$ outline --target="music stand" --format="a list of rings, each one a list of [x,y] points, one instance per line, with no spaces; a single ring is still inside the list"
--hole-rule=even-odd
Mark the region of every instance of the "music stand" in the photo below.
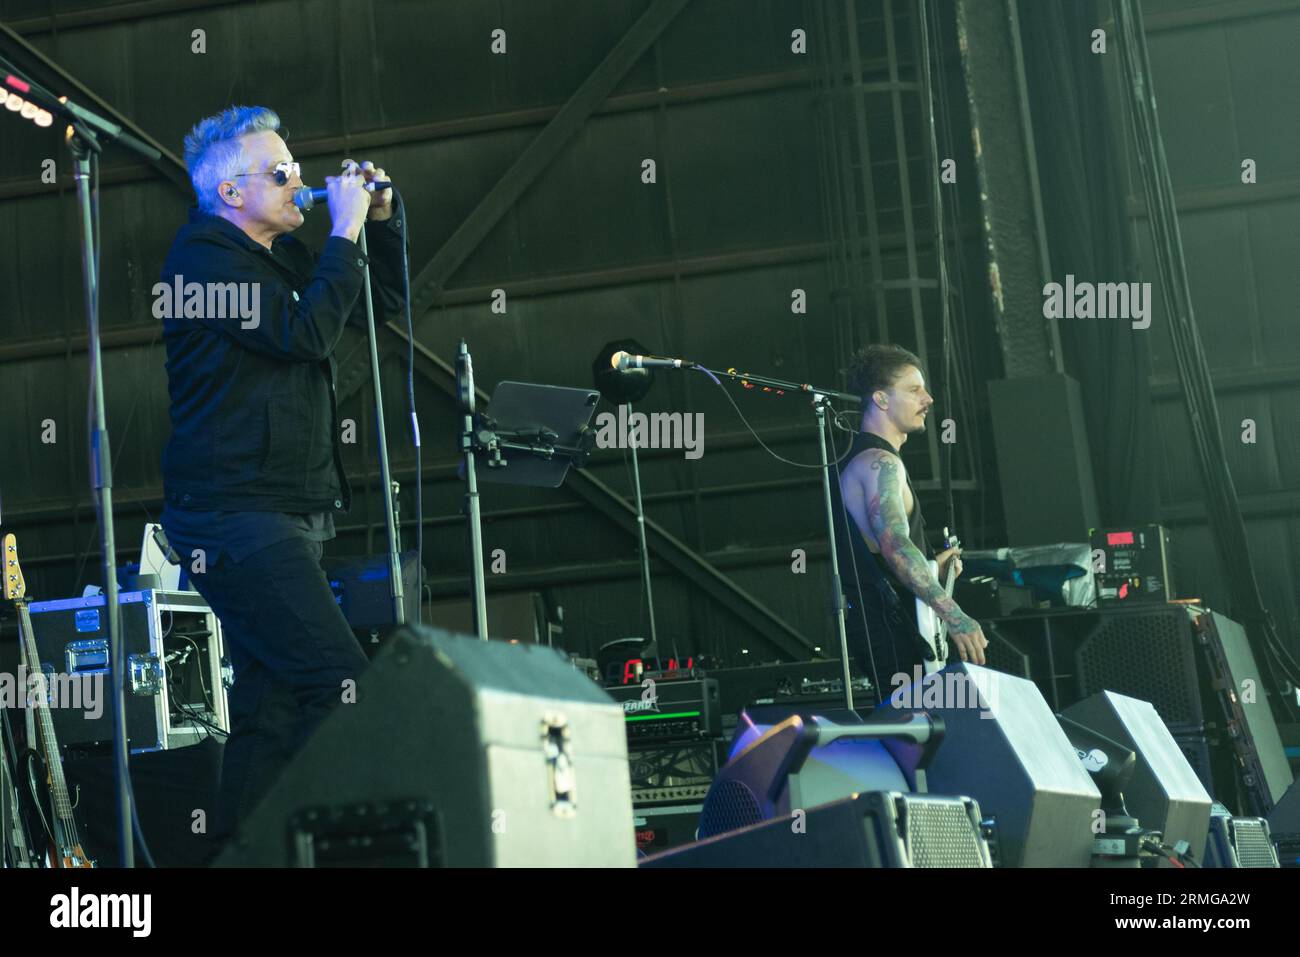
[[[463,425],[461,449],[464,456],[460,473],[466,482],[467,519],[469,524],[473,619],[478,638],[487,640],[486,591],[477,478],[482,464],[484,481],[536,487],[559,488],[572,464],[583,465],[596,441],[589,424],[600,396],[596,391],[509,381],[501,382],[489,402],[489,412],[475,415],[472,361],[464,339],[458,348],[457,377]]]
[[[487,469],[479,474],[484,481],[526,486],[556,488],[562,484],[571,465],[584,463],[594,443],[594,435],[588,427],[600,396],[595,390],[562,387],[503,380],[497,387],[477,431],[480,442],[475,449],[479,464]]]

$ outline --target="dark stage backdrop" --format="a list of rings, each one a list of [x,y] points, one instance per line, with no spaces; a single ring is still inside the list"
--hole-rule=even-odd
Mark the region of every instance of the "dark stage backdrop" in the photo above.
[[[1141,268],[1135,249],[1120,158],[1119,116],[1112,115],[1102,80],[1101,61],[1080,38],[1088,38],[1101,13],[1093,0],[1043,0],[1020,5],[1027,84],[1031,101],[1043,204],[1054,281],[1072,273],[1078,281],[1115,282],[1130,278],[1136,280]],[[1059,324],[1067,371],[1080,382],[1101,520],[1105,525],[1151,522],[1158,520],[1157,478],[1149,388],[1149,330],[1136,330],[1123,321],[1063,320]]]

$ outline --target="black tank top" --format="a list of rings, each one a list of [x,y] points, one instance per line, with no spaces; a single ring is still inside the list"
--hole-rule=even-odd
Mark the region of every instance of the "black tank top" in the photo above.
[[[854,607],[858,602],[858,589],[854,583],[860,583],[863,600],[870,605],[875,602],[892,603],[892,599],[881,586],[882,581],[889,584],[910,615],[914,597],[910,590],[898,580],[881,555],[872,552],[852,517],[844,507],[838,482],[832,481],[832,494],[836,507],[836,537],[839,572],[846,597]],[[920,500],[908,475],[905,479],[913,497],[914,507],[909,522],[909,539],[928,559],[932,555],[925,538],[925,527]],[[847,465],[868,449],[880,449],[898,455],[898,450],[880,436],[866,431],[855,434],[850,452],[844,460]]]

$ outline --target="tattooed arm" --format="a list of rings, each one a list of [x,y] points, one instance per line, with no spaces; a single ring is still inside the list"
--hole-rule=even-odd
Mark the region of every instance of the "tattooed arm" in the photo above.
[[[921,600],[930,606],[948,624],[950,637],[965,661],[984,664],[983,648],[988,644],[979,624],[963,612],[936,579],[920,549],[909,538],[909,525],[902,492],[905,480],[901,459],[887,452],[879,451],[872,456],[865,473],[866,517],[868,526],[879,547],[882,556],[897,578]]]

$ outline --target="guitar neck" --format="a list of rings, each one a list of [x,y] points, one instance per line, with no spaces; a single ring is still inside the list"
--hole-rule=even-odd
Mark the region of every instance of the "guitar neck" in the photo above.
[[[949,561],[944,578],[944,590],[947,597],[951,598],[953,594],[957,577],[956,570],[956,559]],[[949,627],[947,621],[940,619],[938,628],[940,642],[947,638]],[[960,547],[960,543],[955,539],[945,539],[951,542],[951,547]]]
[[[34,674],[40,676],[39,689],[30,705],[34,709],[39,727],[40,751],[48,769],[50,789],[55,812],[70,847],[76,844],[75,821],[64,775],[61,757],[48,700],[46,694],[46,682],[35,641],[26,601],[19,601],[17,605],[19,612],[19,623],[25,657],[29,673],[28,682]]]
[[[39,742],[28,741],[28,747],[39,751],[46,764],[52,807],[52,820],[48,822],[52,866],[86,868],[95,866],[81,847],[63,770],[62,760],[47,696],[47,684],[29,615],[25,581],[18,561],[16,536],[7,532],[0,540],[3,553],[0,559],[0,596],[18,609],[20,648],[29,675],[25,684],[34,685],[36,693],[28,703],[37,724]]]

